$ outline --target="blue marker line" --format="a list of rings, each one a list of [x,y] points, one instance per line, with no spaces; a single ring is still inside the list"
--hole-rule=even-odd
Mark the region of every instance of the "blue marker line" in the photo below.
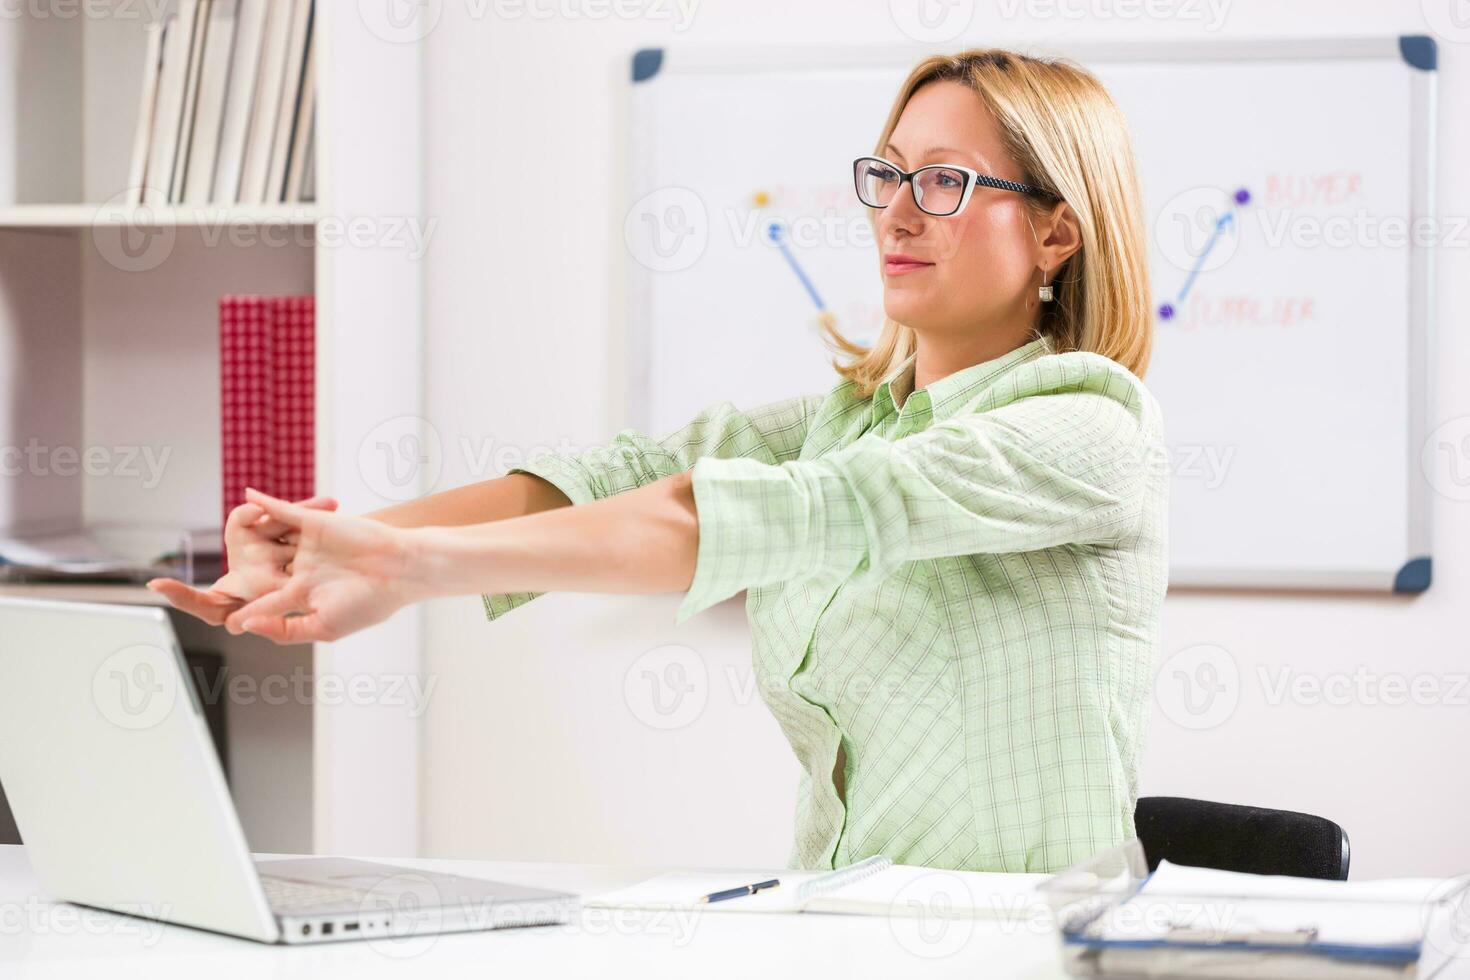
[[[776,245],[808,293],[820,312],[826,312],[826,307],[813,284],[803,270],[795,257],[782,237],[780,224],[772,221],[767,230],[768,238]]]
[[[1249,203],[1251,196],[1249,190],[1242,188],[1235,192],[1232,199],[1237,207],[1217,218],[1210,238],[1206,246],[1196,260],[1176,300],[1172,303],[1164,303],[1159,310],[1159,314],[1162,319],[1169,320],[1175,316],[1178,306],[1184,302],[1208,257],[1226,228],[1234,224],[1236,212],[1239,206]]]
[[[1211,236],[1205,248],[1197,259],[1182,288],[1176,302],[1181,303],[1185,300],[1194,282],[1213,249],[1226,228],[1234,223],[1234,210],[1223,215],[1216,221]]]

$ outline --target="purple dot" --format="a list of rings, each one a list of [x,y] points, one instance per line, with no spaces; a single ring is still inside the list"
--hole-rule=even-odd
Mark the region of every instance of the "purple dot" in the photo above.
[[[1162,320],[1171,320],[1175,315],[1175,308],[1170,304],[1165,303],[1159,309],[1159,315]]]
[[[1240,188],[1235,192],[1234,199],[1237,204],[1242,205],[1247,204],[1251,199],[1251,192],[1246,188]]]

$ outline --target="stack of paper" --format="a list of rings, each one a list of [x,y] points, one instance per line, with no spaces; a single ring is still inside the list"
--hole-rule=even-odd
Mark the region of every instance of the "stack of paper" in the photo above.
[[[1071,972],[1089,976],[1288,977],[1374,977],[1427,976],[1426,965],[1437,967],[1456,953],[1437,937],[1453,945],[1452,931],[1439,928],[1463,899],[1454,882],[1426,878],[1349,882],[1244,874],[1175,865],[1165,860],[1130,899],[1107,906],[1083,928],[1066,937]]]

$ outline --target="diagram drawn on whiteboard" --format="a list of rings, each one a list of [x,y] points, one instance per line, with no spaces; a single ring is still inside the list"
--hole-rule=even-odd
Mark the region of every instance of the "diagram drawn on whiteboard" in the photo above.
[[[1236,190],[1232,196],[1230,205],[1215,220],[1208,239],[1194,262],[1178,294],[1173,300],[1161,304],[1158,310],[1159,318],[1166,321],[1174,320],[1200,273],[1205,268],[1212,251],[1227,232],[1236,233],[1240,224],[1237,217],[1241,209],[1251,201],[1252,196],[1250,190],[1243,187]]]

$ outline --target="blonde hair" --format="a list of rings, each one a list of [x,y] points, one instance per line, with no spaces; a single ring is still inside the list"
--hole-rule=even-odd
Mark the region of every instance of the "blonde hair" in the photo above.
[[[909,100],[923,85],[942,80],[960,81],[977,93],[996,120],[1007,152],[1022,173],[1019,179],[1067,202],[1077,216],[1082,246],[1054,271],[1054,302],[1042,305],[1038,329],[1058,352],[1092,351],[1110,358],[1143,378],[1152,348],[1152,314],[1140,193],[1125,119],[1101,83],[1089,72],[1070,60],[1032,57],[1001,49],[971,49],[951,55],[937,55],[922,60],[905,79],[876,144],[875,154],[881,155]],[[916,349],[914,330],[887,317],[873,347],[855,345],[839,332],[832,318],[823,318],[822,326],[829,348],[852,359],[834,365],[839,374],[855,382],[861,397],[869,397],[878,384]],[[1027,199],[1036,214],[1056,206],[1057,201]]]

